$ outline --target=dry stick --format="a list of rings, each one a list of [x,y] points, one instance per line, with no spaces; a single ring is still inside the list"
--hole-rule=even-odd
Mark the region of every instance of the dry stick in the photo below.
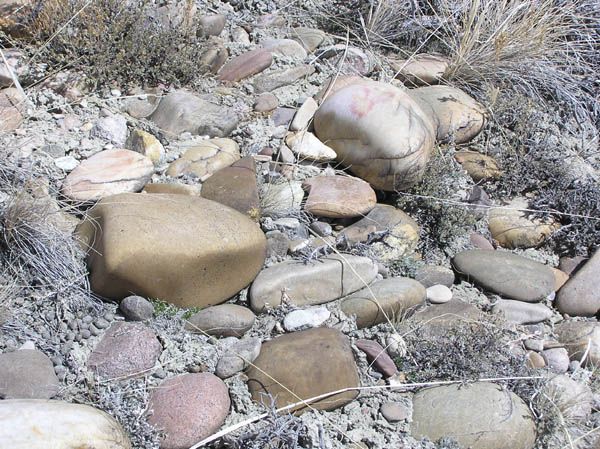
[[[324,399],[328,397],[352,391],[387,390],[405,389],[406,390],[418,388],[457,384],[464,383],[464,380],[452,380],[450,381],[441,381],[421,383],[392,385],[381,385],[361,387],[350,387],[322,394],[297,403],[292,404],[276,409],[275,413],[287,412],[306,403],[310,403]],[[264,413],[258,416],[253,417],[231,426],[193,445],[188,449],[197,449],[237,430],[269,416],[269,413]],[[543,379],[543,376],[531,376],[529,377],[506,377],[478,379],[477,382],[496,382],[512,380],[530,380]]]

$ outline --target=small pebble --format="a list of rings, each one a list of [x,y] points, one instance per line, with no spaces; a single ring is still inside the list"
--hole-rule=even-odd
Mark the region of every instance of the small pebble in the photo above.
[[[164,369],[162,368],[158,368],[153,374],[153,376],[160,379],[164,379],[166,377],[166,373]]]
[[[402,421],[408,419],[409,415],[409,410],[403,404],[396,402],[387,402],[381,405],[380,411],[384,418],[389,422],[397,422]]]
[[[100,329],[104,329],[108,328],[110,324],[107,320],[103,318],[100,318],[96,320],[95,319],[94,324],[95,326]]]
[[[130,296],[123,299],[119,305],[119,309],[123,314],[127,320],[134,321],[143,321],[153,318],[154,308],[151,302],[140,296]]]
[[[448,302],[452,299],[452,291],[448,287],[444,285],[439,284],[427,288],[427,298],[431,303],[436,304],[440,304]]]
[[[544,347],[544,343],[543,340],[533,339],[528,339],[524,341],[524,345],[526,349],[534,351],[539,352],[543,351]]]
[[[89,324],[92,323],[93,319],[90,315],[87,315],[82,318],[83,323]]]
[[[99,336],[101,333],[101,331],[96,327],[92,325],[91,325],[89,329],[90,333],[94,336]]]
[[[87,339],[91,337],[91,332],[89,330],[85,329],[81,331],[81,334],[80,334],[83,339]]]
[[[110,312],[109,312],[105,314],[104,317],[107,321],[111,322],[115,320],[115,316],[114,313]]]

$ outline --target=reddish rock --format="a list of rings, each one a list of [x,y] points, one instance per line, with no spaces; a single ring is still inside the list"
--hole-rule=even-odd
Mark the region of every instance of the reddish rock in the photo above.
[[[261,72],[271,66],[273,60],[271,52],[264,49],[257,49],[242,54],[229,61],[220,71],[218,76],[220,80],[236,82]]]
[[[484,250],[495,250],[494,246],[490,243],[490,241],[480,234],[476,233],[471,233],[470,236],[470,241],[473,246],[479,249]]]
[[[154,171],[154,166],[151,160],[145,156],[133,151],[121,149],[113,149],[99,152],[77,166],[66,178],[62,187],[62,193],[70,199],[78,201],[93,201],[101,199],[107,196],[122,193],[140,191],[150,179]]]
[[[22,123],[24,119],[22,112],[24,109],[25,98],[21,95],[17,89],[13,88],[8,88],[0,91],[0,132],[8,132],[17,129]]]
[[[370,187],[368,183],[357,178],[335,175],[337,176],[320,176],[309,179],[304,182],[303,187],[310,192],[305,205],[305,210],[313,215],[334,218],[341,218],[361,216],[366,214],[374,208],[377,200],[374,190]]]
[[[111,325],[90,356],[88,362],[88,367],[98,373],[101,377],[109,379],[126,378],[147,374],[147,371],[153,368],[162,351],[162,347],[155,334],[151,329],[140,323],[120,322]]]
[[[365,353],[370,364],[374,367],[386,377],[390,377],[394,375],[398,372],[396,365],[383,347],[378,343],[372,340],[360,339],[355,342],[356,347]]]
[[[149,413],[148,422],[159,430],[163,431],[165,435],[161,443],[161,449],[186,449],[216,432],[225,420],[229,412],[230,400],[227,386],[217,377],[210,373],[198,373],[181,375],[167,380],[151,393],[148,407]]]

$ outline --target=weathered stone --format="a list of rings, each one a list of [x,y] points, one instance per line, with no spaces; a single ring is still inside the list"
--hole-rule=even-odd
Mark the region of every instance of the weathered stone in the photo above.
[[[566,375],[557,375],[550,379],[543,388],[543,392],[561,412],[565,420],[584,420],[588,418],[592,410],[593,394],[589,386],[573,379]]]
[[[552,348],[544,350],[541,354],[545,362],[547,367],[552,371],[559,374],[566,373],[568,370],[570,361],[568,351],[564,348]]]
[[[316,101],[310,97],[308,97],[301,106],[296,112],[292,121],[290,125],[290,130],[295,131],[299,131],[305,129],[307,129],[314,115],[318,108],[318,105]]]
[[[185,326],[186,330],[197,333],[207,334],[222,337],[237,337],[241,336],[251,328],[255,320],[255,316],[253,312],[246,307],[233,304],[222,304],[207,308],[191,316],[187,321]]]
[[[154,313],[154,307],[151,302],[144,298],[139,296],[128,296],[121,301],[118,308],[128,321],[143,321],[151,319]]]
[[[551,269],[547,266],[518,255],[503,251],[469,250],[458,253],[453,259],[453,264],[457,272],[484,289],[511,299],[528,302],[538,302],[547,297],[554,289],[554,275]]]
[[[281,87],[289,85],[302,78],[314,73],[315,69],[313,65],[300,65],[300,66],[274,71],[257,77],[254,82],[254,86],[257,93],[270,92]]]
[[[253,106],[256,112],[269,112],[275,109],[279,106],[279,101],[277,97],[273,94],[269,92],[266,92],[259,95],[256,99]]]
[[[260,312],[264,309],[277,307],[284,302],[298,306],[323,304],[354,292],[373,281],[377,273],[377,265],[368,258],[350,255],[332,255],[307,264],[295,261],[286,261],[263,270],[256,278],[250,290],[250,302],[252,309],[256,312]]]
[[[150,179],[154,171],[154,166],[151,160],[145,156],[134,151],[119,149],[103,150],[95,154],[88,159],[81,162],[65,179],[62,186],[62,192],[67,198],[78,201],[95,201],[111,195],[123,193],[140,191]]]
[[[268,39],[260,43],[263,48],[269,51],[274,55],[290,58],[297,60],[303,60],[307,57],[307,53],[303,46],[294,40],[290,39]]]
[[[500,314],[503,315],[506,320],[515,322],[521,324],[535,324],[549,319],[552,315],[552,310],[543,304],[537,303],[534,304],[521,301],[507,300],[499,300],[492,308],[492,313]]]
[[[272,65],[273,58],[271,52],[264,49],[255,49],[242,54],[234,58],[224,65],[218,74],[219,80],[226,81],[236,82],[261,72]]]
[[[388,422],[397,422],[407,420],[411,416],[410,412],[404,404],[396,402],[385,402],[380,408],[380,412],[383,416]]]
[[[200,37],[205,36],[216,36],[220,35],[224,28],[226,23],[226,16],[222,14],[215,14],[213,15],[205,15],[198,18],[198,24],[197,35]]]
[[[256,165],[253,157],[246,157],[235,162],[230,166],[219,170],[206,180],[202,186],[201,194],[204,198],[215,201],[230,207],[256,220],[260,217],[260,202],[256,177]]]
[[[217,377],[209,373],[197,373],[180,375],[165,381],[157,388],[153,390],[150,396],[148,408],[149,413],[148,422],[156,428],[165,434],[160,445],[161,449],[186,449],[216,432],[224,422],[229,412],[230,400],[227,386]]]
[[[537,353],[538,352],[529,351],[526,355],[526,366],[533,369],[538,369],[545,368],[546,364],[544,359],[541,354]]]
[[[286,107],[278,107],[272,114],[271,118],[275,126],[280,127],[278,126],[288,127],[291,122],[293,118],[295,113],[295,109]]]
[[[9,132],[15,130],[23,123],[24,119],[23,112],[24,114],[26,100],[16,88],[9,88],[0,90],[0,132]]]
[[[196,176],[201,180],[205,180],[214,173],[219,170],[229,166],[240,159],[239,147],[235,141],[227,138],[216,138],[205,140],[193,140],[185,142],[180,145],[184,152],[182,156],[177,160],[171,163],[166,173],[170,176],[177,177],[190,174]]]
[[[574,275],[576,271],[577,271],[584,266],[588,259],[587,257],[581,256],[576,256],[571,258],[569,257],[561,257],[559,260],[559,269],[563,271],[570,276]]]
[[[386,351],[380,344],[372,340],[360,339],[355,341],[356,347],[365,353],[370,366],[373,366],[386,377],[394,376],[398,371],[395,364]]]
[[[443,285],[450,288],[454,283],[455,275],[453,271],[447,267],[435,265],[425,265],[419,268],[418,268],[415,274],[415,280],[419,281],[426,289],[435,285]]]
[[[312,52],[316,49],[325,41],[326,37],[326,33],[321,30],[313,28],[302,27],[298,27],[291,30],[291,38],[300,43],[308,52]]]
[[[121,115],[108,115],[110,116],[100,118],[93,127],[90,132],[91,135],[112,143],[117,146],[122,147],[125,145],[128,135],[127,120]]]
[[[330,318],[331,314],[325,307],[316,307],[312,308],[295,310],[287,314],[284,319],[283,324],[286,331],[291,332],[312,328],[319,327]]]
[[[220,39],[215,38],[208,41],[210,45],[201,55],[199,61],[199,71],[202,73],[206,73],[217,74],[229,57],[229,53],[227,48]]]
[[[460,89],[448,86],[427,86],[414,89],[408,91],[408,95],[422,108],[433,123],[436,130],[437,140],[441,142],[452,141],[456,143],[462,143],[470,141],[481,131],[486,121],[486,113],[484,107]]]
[[[154,331],[140,323],[118,322],[112,324],[90,355],[87,363],[89,368],[105,379],[120,379],[146,375],[154,366],[162,351],[162,347]]]
[[[184,132],[188,132],[195,135],[208,135],[212,137],[227,137],[237,126],[240,119],[236,112],[232,109],[212,102],[213,98],[208,96],[200,96],[186,90],[179,90],[170,93],[162,99],[150,118],[161,130],[174,136],[178,136]]]
[[[502,173],[495,159],[489,156],[472,151],[459,151],[454,154],[454,156],[457,161],[473,180],[476,182],[492,179],[499,179]]]
[[[438,84],[443,77],[448,68],[449,64],[448,59],[440,55],[423,53],[414,55],[410,59],[400,60],[391,60],[391,66],[397,72],[396,77],[405,83],[413,86],[417,86]]]
[[[261,201],[263,214],[269,216],[285,216],[291,212],[300,210],[302,201],[304,196],[304,191],[300,182],[296,181],[282,182],[284,183],[274,184],[266,183],[261,185]]]
[[[595,367],[600,365],[600,323],[596,322],[568,321],[563,321],[556,326],[555,331],[560,341],[568,351],[571,360],[576,360],[581,361],[585,357],[583,361],[583,366],[591,366]]]
[[[17,351],[0,354],[0,398],[5,399],[48,399],[53,397],[59,392],[59,380],[56,375],[51,360],[43,353],[37,350],[22,349]]]
[[[492,208],[489,213],[489,229],[492,236],[502,247],[511,249],[518,248],[527,248],[536,247],[549,237],[558,228],[557,223],[550,219],[529,218],[524,210],[529,208],[526,200],[522,198],[514,199],[505,207]]]
[[[339,74],[346,75],[354,75],[367,76],[375,69],[375,59],[372,53],[363,51],[359,48],[342,44],[335,44],[322,49],[319,53],[320,58],[331,59],[331,63],[335,66]]]
[[[375,207],[377,200],[374,190],[365,182],[360,179],[347,176],[333,175],[335,176],[320,176],[308,179],[303,184],[304,189],[309,191],[304,209],[308,212],[316,216],[334,218],[348,218],[362,216],[368,213]]]
[[[226,379],[247,368],[259,356],[262,345],[260,337],[251,337],[245,339],[239,340],[229,346],[227,352],[218,361],[215,370],[215,374],[222,379]]]
[[[314,128],[319,139],[336,151],[338,160],[349,167],[353,173],[372,184],[374,188],[392,191],[409,187],[421,179],[434,145],[435,133],[432,123],[420,106],[407,94],[398,88],[383,83],[362,81],[358,84],[352,84],[328,96],[314,116]]]
[[[377,281],[371,285],[351,295],[341,303],[341,309],[347,316],[356,316],[356,324],[359,329],[390,321],[394,322],[403,317],[425,301],[426,293],[425,288],[417,281],[407,278],[390,278]]]
[[[558,269],[554,268],[552,268],[555,278],[555,283],[554,290],[557,292],[569,279],[569,275],[562,271]]]
[[[433,441],[443,437],[450,437],[457,441],[460,446],[475,449],[533,449],[536,437],[535,422],[527,406],[519,397],[497,385],[490,383],[479,382],[468,385],[449,385],[426,389],[419,392],[413,397],[413,413],[410,434],[417,439],[426,437]]]
[[[597,314],[600,309],[600,250],[597,250],[594,254],[559,291],[556,300],[556,306],[561,313],[573,316],[593,316]]]
[[[136,129],[131,132],[126,145],[128,149],[142,154],[150,159],[155,166],[160,164],[164,156],[165,152],[164,147],[156,137],[145,131],[138,129]]]
[[[265,258],[266,240],[260,228],[248,218],[236,211],[220,204],[201,198],[183,195],[154,194],[150,195],[122,194],[103,199],[89,211],[86,219],[79,228],[79,234],[85,244],[89,246],[88,259],[91,286],[96,293],[111,299],[121,299],[132,294],[161,299],[183,307],[205,307],[223,302],[238,292],[252,281],[262,266]]]
[[[270,399],[262,393],[268,393],[274,398],[278,407],[289,405],[323,394],[346,388],[354,388],[359,386],[359,377],[349,341],[340,331],[326,328],[318,328],[280,336],[264,343],[259,356],[247,371],[249,389],[254,399],[269,404]],[[331,396],[310,404],[315,408],[321,410],[332,410],[347,404],[356,397],[357,392],[351,391]],[[303,409],[302,404],[294,409]]]
[[[156,89],[150,89],[146,92],[140,92],[138,96],[130,98],[126,98],[123,103],[123,110],[133,117],[139,119],[149,117],[156,109],[161,99],[160,91]]]
[[[301,159],[305,159],[322,162],[330,161],[336,159],[336,154],[334,150],[324,144],[313,134],[307,131],[301,131],[296,133],[291,133],[286,136],[286,143],[295,154]]]
[[[411,331],[416,328],[419,328],[423,335],[432,338],[444,338],[450,329],[461,323],[477,321],[482,319],[482,315],[481,311],[471,304],[453,298],[450,302],[437,305],[433,305],[418,311],[412,315],[409,319],[403,321],[397,331],[402,333]]]
[[[46,448],[67,449],[82,448],[107,449],[131,449],[131,445],[127,434],[118,422],[105,412],[87,405],[66,403],[61,401],[9,399],[0,401],[0,447],[14,449],[31,449]]]

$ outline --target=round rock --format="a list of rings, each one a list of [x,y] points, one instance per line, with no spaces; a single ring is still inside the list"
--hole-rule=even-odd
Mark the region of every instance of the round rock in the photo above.
[[[303,186],[309,193],[304,208],[306,211],[316,216],[332,218],[348,218],[362,216],[369,212],[375,207],[377,200],[374,190],[365,182],[360,179],[346,176],[337,176],[318,176],[304,181]]]
[[[154,307],[151,302],[144,298],[139,296],[128,296],[121,301],[119,305],[119,309],[128,321],[143,321],[151,319],[153,317]]]
[[[223,304],[210,307],[196,313],[189,318],[185,325],[186,330],[197,333],[205,333],[211,335],[222,337],[237,337],[241,336],[251,328],[255,320],[255,315],[251,310],[243,306],[232,304]]]
[[[319,327],[328,320],[331,314],[325,307],[317,307],[301,310],[296,310],[291,312],[285,316],[283,323],[284,328],[289,332],[292,332],[303,329]]]
[[[450,301],[453,295],[451,289],[444,285],[434,285],[427,288],[426,292],[427,298],[432,304],[442,304]]]
[[[215,375],[208,373],[183,374],[167,380],[151,392],[148,408],[149,412],[148,422],[166,434],[161,442],[161,449],[186,449],[205,438],[215,433],[224,422],[229,412],[230,400],[227,386]]]

